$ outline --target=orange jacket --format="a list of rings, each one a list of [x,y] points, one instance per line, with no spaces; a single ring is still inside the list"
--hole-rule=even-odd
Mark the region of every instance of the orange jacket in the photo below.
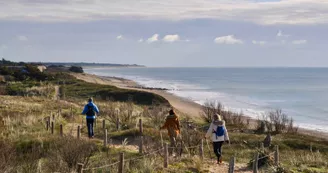
[[[166,117],[166,121],[165,124],[160,128],[162,129],[166,129],[168,130],[168,134],[169,136],[173,136],[176,137],[179,133],[180,135],[180,124],[178,118],[174,113],[173,115],[169,115]]]

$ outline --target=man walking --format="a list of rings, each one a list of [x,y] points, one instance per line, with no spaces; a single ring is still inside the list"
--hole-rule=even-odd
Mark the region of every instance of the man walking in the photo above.
[[[90,138],[94,138],[94,129],[93,131],[94,122],[96,118],[96,112],[98,116],[99,114],[99,110],[97,106],[93,103],[93,99],[89,97],[88,102],[84,107],[83,112],[82,110],[82,115],[86,115],[86,119],[88,131],[88,137]]]

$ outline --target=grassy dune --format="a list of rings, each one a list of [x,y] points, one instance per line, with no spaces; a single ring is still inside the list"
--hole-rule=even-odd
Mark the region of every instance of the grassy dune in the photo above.
[[[57,74],[56,80],[47,83],[43,82],[29,82],[28,88],[49,86],[50,89],[42,89],[43,94],[34,91],[33,95],[30,90],[16,88],[15,91],[22,91],[28,93],[21,96],[14,96],[4,95],[0,96],[0,154],[0,172],[72,172],[76,170],[77,163],[84,163],[85,168],[97,167],[117,162],[119,152],[124,151],[126,159],[140,156],[138,153],[139,133],[137,124],[139,119],[143,119],[144,127],[144,150],[147,154],[161,147],[161,134],[158,129],[163,122],[169,108],[168,102],[163,98],[154,94],[137,91],[120,89],[115,87],[89,83],[78,80],[64,74]],[[272,160],[267,161],[265,166],[261,167],[261,172],[306,172],[310,173],[321,172],[328,172],[328,142],[322,139],[295,133],[273,135],[272,146],[265,151],[270,154],[274,149],[274,145],[279,145],[281,165],[278,169],[272,165]],[[126,162],[126,172],[215,172],[226,171],[226,165],[219,167],[212,163],[209,158],[213,156],[211,144],[208,148],[204,140],[205,161],[201,161],[198,156],[198,149],[190,149],[188,153],[185,149],[181,158],[170,158],[170,167],[164,171],[162,154],[151,155],[142,159]],[[262,142],[266,135],[255,133],[253,128],[233,122],[228,124],[231,145],[223,145],[224,162],[228,162],[231,156],[236,156],[237,172],[249,171],[248,163],[252,160],[254,153],[258,150],[259,142]],[[191,123],[189,117],[180,113],[182,125],[182,137],[184,146],[189,147],[199,145],[209,124],[200,119]],[[87,139],[85,125],[81,124],[84,118],[80,114],[88,96],[93,96],[101,111],[96,130],[96,138],[91,140]],[[102,142],[104,134],[101,123],[102,119],[106,121],[109,137],[113,143],[105,148]],[[54,114],[55,135],[46,130],[46,117]],[[82,125],[82,140],[76,140],[76,131],[77,125]],[[64,137],[59,136],[59,124],[64,126]],[[120,116],[120,129],[116,129],[116,117]],[[165,130],[162,134],[164,141],[169,141]],[[13,83],[7,86],[22,85],[28,85],[25,83]],[[95,170],[98,171],[109,171],[109,168]],[[54,86],[60,87],[58,94]],[[56,100],[57,93],[61,99]],[[189,128],[190,122],[193,128]],[[116,166],[110,168],[116,170]]]

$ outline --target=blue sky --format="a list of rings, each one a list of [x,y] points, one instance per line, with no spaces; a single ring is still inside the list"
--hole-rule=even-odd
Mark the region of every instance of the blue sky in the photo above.
[[[150,66],[293,66],[328,66],[327,54],[328,36],[328,0],[322,0],[182,0],[160,0],[156,1],[142,0],[54,0],[50,1],[34,0],[0,0],[0,57],[16,61],[51,61],[74,62],[132,63]]]

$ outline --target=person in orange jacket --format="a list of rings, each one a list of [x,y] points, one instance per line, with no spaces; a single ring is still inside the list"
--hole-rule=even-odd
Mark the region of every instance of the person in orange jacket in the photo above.
[[[172,148],[176,148],[177,146],[176,140],[178,136],[180,133],[180,124],[178,116],[175,113],[173,109],[172,108],[169,112],[169,114],[166,118],[166,120],[164,124],[159,130],[166,129],[168,130],[168,134],[170,138],[170,148],[169,152],[171,156],[172,152]]]

